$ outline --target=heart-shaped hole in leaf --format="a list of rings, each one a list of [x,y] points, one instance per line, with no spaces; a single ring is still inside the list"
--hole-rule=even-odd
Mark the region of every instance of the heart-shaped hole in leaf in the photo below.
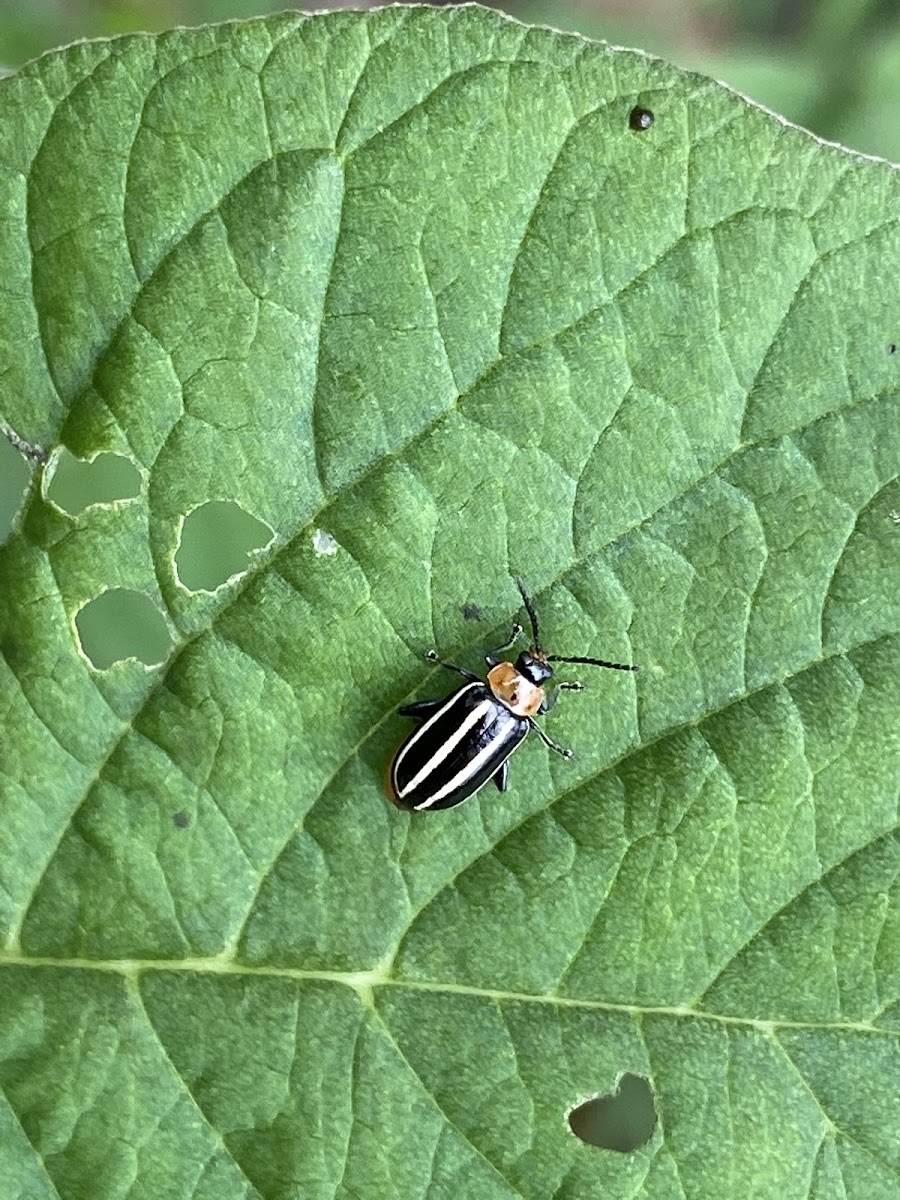
[[[622,1075],[615,1093],[593,1098],[571,1110],[568,1117],[571,1130],[583,1141],[594,1146],[626,1153],[645,1145],[651,1138],[657,1119],[652,1090],[648,1080],[641,1076],[627,1073]]]

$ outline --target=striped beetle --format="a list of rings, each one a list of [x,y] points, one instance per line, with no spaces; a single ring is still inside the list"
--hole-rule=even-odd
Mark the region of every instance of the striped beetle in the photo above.
[[[520,579],[516,580],[533,631],[533,644],[512,663],[495,657],[513,646],[523,631],[521,624],[514,625],[508,641],[485,656],[488,671],[486,680],[463,668],[442,661],[432,649],[425,658],[463,676],[467,681],[444,699],[419,701],[399,708],[399,712],[420,722],[395,753],[389,772],[389,796],[401,808],[425,811],[454,807],[479,791],[491,778],[502,793],[508,787],[510,755],[533,728],[549,748],[569,759],[573,752],[557,745],[534,720],[535,715],[549,713],[562,690],[582,690],[580,682],[560,682],[547,696],[543,684],[554,676],[550,662],[580,663],[635,672],[640,667],[590,658],[549,655],[541,648],[536,610]]]

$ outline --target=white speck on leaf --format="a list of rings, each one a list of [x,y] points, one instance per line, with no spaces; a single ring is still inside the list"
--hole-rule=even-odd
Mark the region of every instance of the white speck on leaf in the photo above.
[[[313,547],[316,553],[326,555],[333,555],[337,553],[338,548],[338,544],[332,535],[321,529],[316,529],[312,539]]]

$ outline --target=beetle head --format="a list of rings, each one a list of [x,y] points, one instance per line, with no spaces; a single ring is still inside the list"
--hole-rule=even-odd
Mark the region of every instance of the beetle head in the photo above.
[[[534,685],[539,686],[553,676],[553,670],[550,666],[544,653],[537,647],[533,646],[530,650],[522,652],[518,657],[515,664],[516,671]]]

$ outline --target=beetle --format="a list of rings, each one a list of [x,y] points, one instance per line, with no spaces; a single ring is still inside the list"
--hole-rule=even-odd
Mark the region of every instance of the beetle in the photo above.
[[[570,662],[635,672],[640,667],[585,657],[567,657],[547,654],[541,645],[536,610],[520,578],[516,580],[533,632],[533,643],[514,662],[502,661],[496,657],[516,644],[524,629],[516,623],[507,642],[484,656],[488,669],[486,680],[464,668],[442,661],[433,649],[425,655],[427,660],[463,676],[467,681],[442,700],[422,700],[400,707],[399,713],[420,722],[395,753],[389,769],[389,796],[399,807],[417,811],[432,811],[456,806],[475,794],[492,778],[501,793],[508,788],[510,755],[533,728],[547,746],[567,759],[573,752],[556,744],[533,719],[550,711],[563,690],[581,691],[581,682],[559,682],[548,695],[543,685],[554,676],[551,662]]]

